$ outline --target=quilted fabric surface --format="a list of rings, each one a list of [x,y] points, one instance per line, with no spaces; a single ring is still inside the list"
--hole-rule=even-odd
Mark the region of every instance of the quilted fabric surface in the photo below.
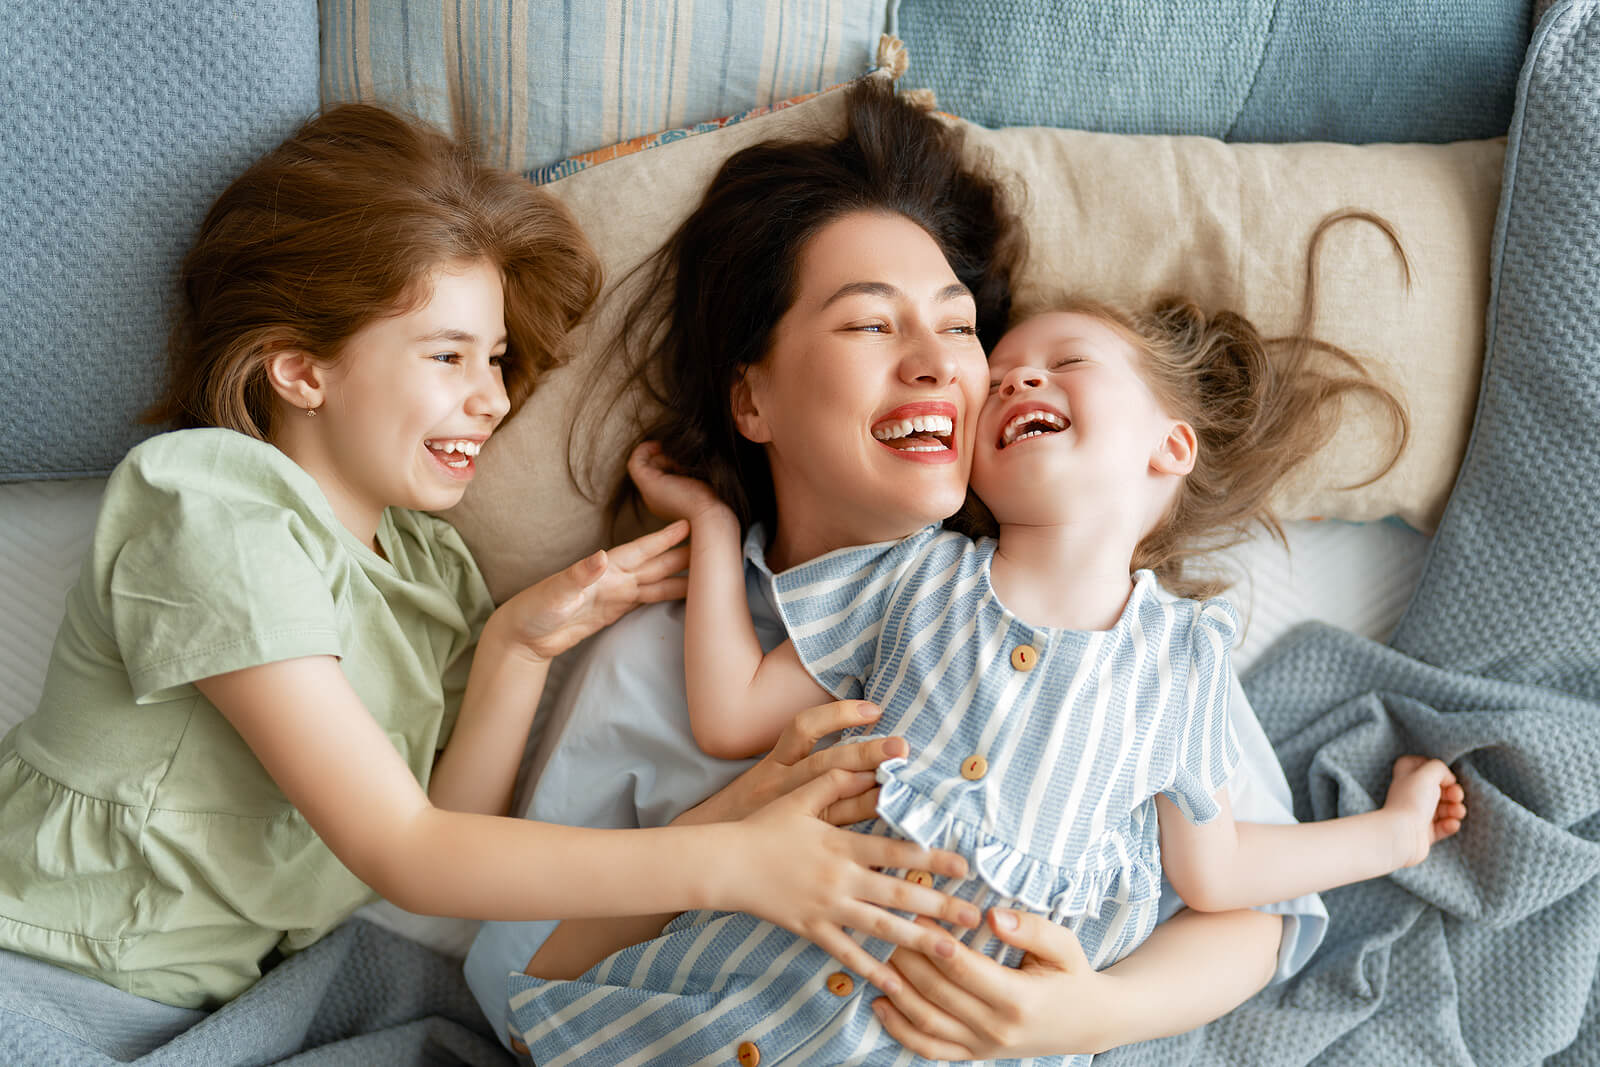
[[[902,86],[933,88],[941,108],[986,126],[1044,125],[1122,133],[1201,134],[1238,141],[1442,142],[1503,136],[1511,115],[1517,79],[1532,25],[1532,0],[1197,0],[1180,4],[1127,3],[1115,0],[899,0],[896,24],[913,60]]]
[[[235,174],[317,108],[318,29],[316,0],[156,2],[5,0],[0,10],[0,244],[5,250],[0,297],[8,334],[0,375],[0,480],[104,475],[150,429],[136,425],[137,414],[153,399],[162,372],[175,267],[211,200]]]

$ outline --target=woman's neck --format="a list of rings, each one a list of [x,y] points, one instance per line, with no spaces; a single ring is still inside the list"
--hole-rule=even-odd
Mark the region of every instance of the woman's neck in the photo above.
[[[991,581],[996,594],[1009,610],[1030,624],[1085,631],[1110,629],[1120,617],[1132,590],[1130,574],[1131,557],[1139,539],[1132,525],[1120,530],[1114,521],[1091,520],[1049,525],[1002,524],[991,568]]]

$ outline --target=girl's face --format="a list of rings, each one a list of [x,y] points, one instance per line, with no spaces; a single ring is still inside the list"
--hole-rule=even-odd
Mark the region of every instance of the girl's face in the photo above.
[[[898,215],[859,212],[832,222],[810,241],[799,260],[796,300],[776,326],[770,351],[733,390],[733,407],[742,434],[765,447],[774,483],[779,519],[768,558],[780,570],[838,547],[897,538],[954,513],[962,503],[971,463],[974,419],[982,402],[986,358],[976,336],[974,297],[956,277],[934,240],[916,224]]]
[[[301,436],[310,430],[316,438],[306,460],[296,456],[318,480],[344,521],[373,521],[386,506],[438,511],[458,503],[475,471],[475,455],[510,409],[499,365],[506,348],[502,284],[498,268],[485,260],[441,269],[433,274],[427,299],[405,313],[373,320],[352,336],[338,361],[323,373],[324,401],[314,421],[297,412]]]
[[[1139,353],[1123,334],[1101,319],[1080,313],[1050,313],[1032,317],[1004,334],[989,359],[989,392],[978,421],[971,488],[1002,524],[1044,525],[1059,522],[1068,509],[1110,509],[1141,518],[1160,515],[1175,486],[1170,475],[1186,473],[1193,459],[1192,430],[1165,413],[1141,374]]]

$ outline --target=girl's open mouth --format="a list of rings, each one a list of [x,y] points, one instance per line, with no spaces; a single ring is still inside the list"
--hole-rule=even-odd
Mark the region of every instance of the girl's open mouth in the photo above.
[[[1023,412],[1008,420],[1002,429],[997,445],[997,449],[1003,449],[1022,440],[1060,432],[1071,426],[1071,420],[1048,410],[1039,409]]]

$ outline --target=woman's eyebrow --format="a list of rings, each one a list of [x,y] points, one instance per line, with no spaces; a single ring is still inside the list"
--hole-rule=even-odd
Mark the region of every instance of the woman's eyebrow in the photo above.
[[[867,295],[894,298],[904,295],[898,288],[885,282],[869,281],[858,281],[844,284],[823,302],[822,309],[827,307],[838,300],[853,295]],[[938,291],[935,295],[935,302],[942,303],[962,297],[972,298],[971,290],[959,281]]]

